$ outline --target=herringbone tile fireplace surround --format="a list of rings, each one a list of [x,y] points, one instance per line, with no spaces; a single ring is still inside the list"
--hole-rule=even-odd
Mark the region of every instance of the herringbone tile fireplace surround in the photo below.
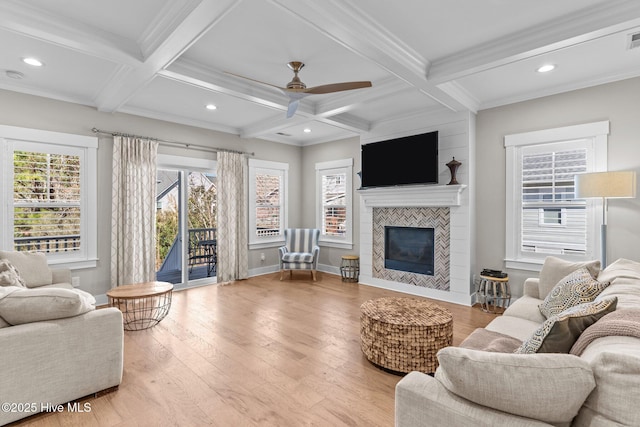
[[[448,291],[450,282],[449,278],[450,264],[450,222],[449,207],[431,208],[400,207],[402,208],[373,208],[373,277],[434,289]],[[421,227],[434,229],[434,276],[396,270],[386,269],[384,264],[385,254],[385,226]]]

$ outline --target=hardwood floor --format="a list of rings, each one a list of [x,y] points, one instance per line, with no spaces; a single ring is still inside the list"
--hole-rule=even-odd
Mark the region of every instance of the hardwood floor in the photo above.
[[[257,277],[223,286],[207,286],[174,293],[171,312],[159,325],[145,331],[125,332],[125,360],[123,381],[117,391],[81,401],[90,404],[90,412],[76,413],[40,414],[14,424],[24,426],[247,426],[257,425],[272,426],[394,426],[394,387],[401,377],[374,367],[361,353],[359,335],[359,305],[372,298],[408,295],[362,285],[341,282],[339,276],[318,272],[318,282],[312,282],[308,274],[294,273],[293,280],[280,281],[277,273]],[[484,326],[495,316],[473,308],[435,301],[453,312],[455,346],[476,328]]]

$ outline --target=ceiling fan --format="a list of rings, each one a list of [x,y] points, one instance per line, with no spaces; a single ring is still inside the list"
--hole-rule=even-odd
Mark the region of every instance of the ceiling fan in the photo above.
[[[299,105],[300,100],[308,95],[317,94],[325,94],[342,91],[371,87],[372,83],[369,81],[362,81],[348,82],[329,84],[307,88],[298,76],[298,72],[304,67],[304,63],[297,61],[293,61],[286,64],[294,73],[294,77],[285,87],[281,87],[268,83],[231,73],[226,73],[241,78],[279,89],[290,98],[286,115],[288,119],[294,115]]]

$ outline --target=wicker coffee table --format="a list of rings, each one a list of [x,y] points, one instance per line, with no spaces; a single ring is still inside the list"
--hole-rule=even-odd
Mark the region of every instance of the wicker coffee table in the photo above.
[[[434,373],[438,365],[436,354],[441,348],[452,345],[453,327],[453,319],[451,314],[448,310],[433,303],[414,298],[396,298],[388,297],[368,301],[361,305],[361,348],[367,359],[376,365],[391,371],[405,373],[416,371]]]
[[[132,331],[147,329],[159,323],[168,313],[171,305],[173,285],[167,282],[159,282],[155,281],[129,285],[125,285],[114,288],[108,291],[107,294],[109,301],[109,305],[120,309],[123,315],[123,325],[125,330]]]

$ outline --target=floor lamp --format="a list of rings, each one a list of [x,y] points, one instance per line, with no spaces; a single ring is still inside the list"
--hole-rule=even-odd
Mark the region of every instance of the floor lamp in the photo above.
[[[613,198],[632,198],[636,197],[636,175],[635,171],[615,171],[611,172],[598,172],[575,175],[575,190],[577,199],[590,198],[602,198],[603,220],[601,227],[601,268],[604,269],[607,265],[607,261],[606,244],[608,199]]]

